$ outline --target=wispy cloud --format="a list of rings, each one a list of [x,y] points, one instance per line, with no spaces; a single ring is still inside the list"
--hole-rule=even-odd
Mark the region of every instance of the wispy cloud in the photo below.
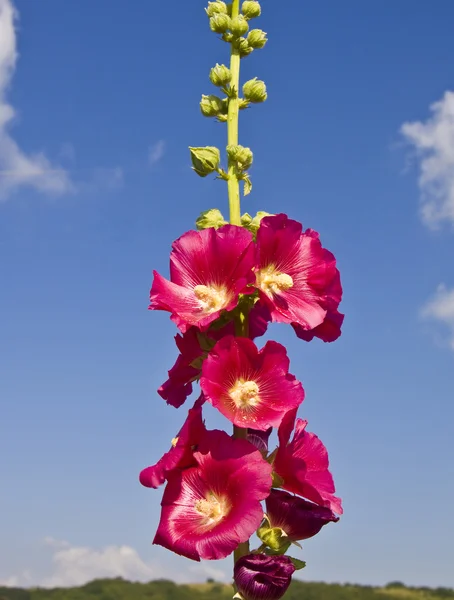
[[[419,185],[421,192],[421,215],[423,220],[429,227],[436,228],[443,222],[451,222],[454,226],[454,92],[448,90],[441,99],[430,106],[431,115],[424,121],[407,122],[402,125],[401,132],[408,143],[414,148],[419,168]]]
[[[454,352],[454,288],[450,289],[443,284],[438,286],[438,287],[433,297],[426,303],[421,312],[423,318],[432,320],[442,324],[447,329],[449,336],[449,345]]]
[[[163,140],[159,140],[154,144],[150,147],[148,156],[149,164],[153,165],[160,161],[163,157],[165,153],[166,147],[166,142]]]
[[[50,588],[55,587],[66,587],[82,585],[94,579],[120,577],[134,581],[147,581],[166,578],[182,582],[199,581],[204,578],[209,577],[222,581],[227,579],[227,575],[223,570],[204,563],[189,566],[185,569],[174,569],[170,566],[164,566],[155,561],[151,564],[142,559],[137,551],[133,547],[112,545],[97,549],[86,546],[73,546],[67,542],[48,537],[43,542],[52,552],[52,566],[50,574],[38,576],[29,570],[7,577],[0,584],[10,587],[24,587],[37,586]]]
[[[46,156],[42,153],[27,155],[10,135],[9,129],[16,114],[14,108],[6,101],[6,95],[15,70],[18,57],[14,24],[17,14],[11,0],[0,0],[0,200],[5,199],[16,189],[25,186],[31,187],[41,192],[52,194],[60,194],[72,190],[72,184],[68,174],[65,170],[52,164]]]

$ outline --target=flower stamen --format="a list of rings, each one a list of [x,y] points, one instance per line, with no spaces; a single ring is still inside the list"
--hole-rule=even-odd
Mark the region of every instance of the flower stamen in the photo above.
[[[255,381],[250,381],[238,380],[229,392],[229,394],[236,406],[243,409],[255,406],[260,402],[259,393],[259,387]]]
[[[294,284],[293,279],[290,275],[280,272],[274,265],[270,265],[265,268],[259,270],[256,275],[257,286],[269,295],[278,294],[283,291],[287,291],[288,289],[292,288]]]
[[[204,285],[198,285],[194,287],[194,293],[202,309],[206,313],[210,313],[218,311],[225,307],[228,303],[228,295],[225,288],[213,285],[208,286]]]

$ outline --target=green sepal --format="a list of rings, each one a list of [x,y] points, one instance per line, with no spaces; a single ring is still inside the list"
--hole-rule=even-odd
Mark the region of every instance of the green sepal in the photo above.
[[[275,488],[281,488],[283,485],[285,483],[283,478],[275,472],[273,470],[272,477],[272,487]],[[269,460],[269,456],[268,459],[266,460]]]
[[[244,179],[243,177],[244,185],[244,191],[243,189],[244,196],[248,196],[251,192],[252,190],[252,182],[248,174],[245,174]]]
[[[259,539],[275,553],[280,554],[285,554],[291,544],[291,542],[283,529],[278,527],[270,527],[265,524],[265,525],[259,528],[257,532]]]
[[[296,570],[300,570],[306,567],[306,562],[292,557],[289,557],[291,561],[296,569]]]

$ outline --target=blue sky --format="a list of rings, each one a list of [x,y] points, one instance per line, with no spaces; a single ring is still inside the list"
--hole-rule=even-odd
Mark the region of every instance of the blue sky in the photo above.
[[[208,30],[202,2],[162,2],[105,0],[72,2],[16,0],[15,35],[11,28],[11,0],[0,0],[0,580],[10,584],[68,585],[103,575],[148,579],[162,575],[187,580],[229,577],[230,562],[196,565],[150,545],[158,522],[161,492],[142,489],[136,479],[141,468],[160,458],[186,415],[166,405],[155,392],[175,359],[174,328],[166,315],[146,311],[153,268],[166,275],[171,242],[192,226],[200,211],[216,206],[227,213],[225,184],[196,177],[189,168],[188,145],[225,145],[225,127],[198,115],[199,95],[212,92],[207,76],[215,62],[227,62],[227,47]],[[328,447],[338,492],[344,499],[345,517],[305,544],[301,557],[308,561],[303,579],[382,584],[397,579],[413,584],[453,586],[451,498],[454,494],[453,459],[454,311],[454,145],[453,2],[438,0],[436,8],[421,0],[379,3],[321,1],[274,3],[263,0],[263,18],[256,24],[269,33],[269,45],[243,62],[242,79],[258,76],[268,84],[269,101],[241,114],[240,141],[254,150],[253,194],[242,204],[245,211],[285,212],[321,233],[323,244],[336,254],[344,286],[345,333],[336,344],[302,343],[283,327],[273,326],[268,336],[288,345],[293,372],[302,380],[308,395],[301,412]],[[210,413],[209,424],[226,426],[221,417]]]

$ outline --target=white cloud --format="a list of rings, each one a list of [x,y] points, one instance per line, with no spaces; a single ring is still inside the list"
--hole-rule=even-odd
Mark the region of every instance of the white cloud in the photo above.
[[[14,24],[17,14],[11,0],[0,0],[0,200],[5,199],[16,189],[23,186],[29,186],[39,191],[51,194],[60,194],[72,190],[72,184],[66,171],[58,166],[53,166],[43,153],[28,155],[22,151],[9,132],[9,128],[16,114],[14,108],[6,101],[6,94],[16,67],[18,57],[16,45],[16,35]]]
[[[52,552],[50,574],[37,576],[29,569],[18,574],[12,575],[0,581],[0,585],[11,587],[27,587],[36,586],[49,588],[56,587],[66,587],[82,585],[94,579],[121,577],[128,580],[145,582],[150,580],[166,578],[181,582],[199,581],[209,577],[221,581],[227,580],[227,575],[222,569],[212,566],[208,563],[194,564],[184,559],[185,568],[173,568],[169,561],[165,567],[156,561],[150,562],[143,560],[135,549],[127,545],[120,546],[112,545],[97,549],[86,546],[73,546],[67,542],[48,537],[43,542]]]
[[[150,165],[154,165],[162,159],[164,155],[166,147],[166,144],[164,140],[160,140],[154,144],[150,147],[148,157]]]
[[[454,225],[454,92],[448,90],[440,101],[433,103],[430,108],[432,115],[425,121],[406,122],[402,125],[401,132],[407,141],[414,147],[419,165],[419,185],[421,192],[421,215],[424,222],[429,226],[435,228],[445,221],[450,222]]]
[[[449,332],[449,344],[452,350],[454,350],[454,288],[448,289],[445,285],[441,284],[434,295],[423,308],[421,312],[423,317],[437,321],[446,327]]]

